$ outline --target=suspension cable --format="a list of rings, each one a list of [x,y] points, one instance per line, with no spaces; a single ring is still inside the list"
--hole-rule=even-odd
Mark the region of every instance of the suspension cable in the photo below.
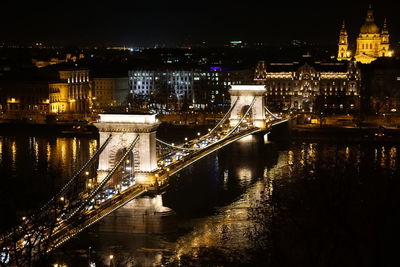
[[[101,153],[112,139],[112,135],[110,134],[109,136],[102,145],[93,155],[74,175],[60,190],[57,194],[55,194],[45,205],[44,204],[40,210],[41,211],[45,209],[56,199],[58,199],[58,196],[62,195],[70,186],[81,174]]]
[[[87,198],[83,199],[82,203],[70,214],[66,220],[68,220],[72,217],[84,207],[98,192],[110,178],[132,150],[133,148],[136,144],[139,139],[139,134],[134,140],[122,157],[104,179]],[[79,175],[79,173],[83,171],[97,155],[101,153],[107,145],[111,139],[111,135],[110,135],[103,144],[100,149],[96,151],[95,155],[88,161],[74,177]],[[35,232],[39,235],[40,235],[47,229],[44,227],[40,228],[38,233],[35,229]],[[40,246],[41,238],[38,239],[39,245],[39,249],[40,251]],[[66,186],[62,189],[66,188],[67,184]],[[63,190],[59,191],[62,192]],[[30,230],[29,227],[28,230]],[[53,199],[55,198],[54,196]],[[49,203],[51,202],[50,200]]]
[[[69,215],[67,219],[69,219],[75,215],[78,212],[86,205],[87,205],[89,201],[93,199],[95,196],[110,179],[115,172],[128,155],[132,150],[138,141],[139,139],[139,134],[133,141],[119,161],[115,165],[110,171],[107,175],[94,190],[90,193],[88,197],[86,197],[80,205]]]
[[[188,150],[193,151],[198,149],[189,148],[186,148],[178,146],[173,145],[166,142],[162,140],[156,138],[156,141],[164,145],[177,149],[184,150]]]
[[[239,98],[239,96],[234,103],[226,113],[224,116],[206,135],[202,136],[203,139],[203,137],[211,135],[215,130],[219,129],[220,125],[222,125],[226,120],[232,111],[235,107],[238,102]],[[180,146],[176,146],[168,143],[162,140],[158,139],[156,139],[158,142],[169,147],[182,150],[195,151],[199,149],[188,148],[185,148]]]
[[[256,97],[254,97],[252,102],[251,103],[251,104],[244,115],[243,116],[233,129],[232,129],[222,138],[226,138],[227,137],[239,127],[239,126],[248,114],[254,105],[256,100]]]
[[[279,118],[272,113],[266,106],[264,106],[265,110],[271,115],[274,117],[272,118],[279,119]]]
[[[238,96],[237,98],[233,105],[231,105],[230,109],[228,111],[224,116],[217,124],[207,135],[209,135],[213,132],[221,126],[219,125],[222,125],[226,120],[238,102],[239,98]]]

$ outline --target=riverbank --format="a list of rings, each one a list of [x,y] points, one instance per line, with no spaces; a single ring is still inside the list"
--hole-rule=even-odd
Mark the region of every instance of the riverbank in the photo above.
[[[24,123],[0,123],[0,135],[9,135],[48,136],[83,136],[94,137],[98,136],[98,131],[96,127],[92,125],[78,124],[46,124]]]
[[[292,138],[304,140],[335,140],[358,141],[363,141],[396,142],[400,141],[400,128],[371,125],[359,127],[346,125],[294,124],[292,123],[289,128],[289,133]],[[0,123],[0,135],[59,136],[66,136],[70,137],[83,136],[94,138],[98,138],[98,130],[94,125],[80,122],[70,123],[56,123],[38,124],[26,122],[14,123],[8,122]],[[167,133],[171,127],[178,130],[179,139],[183,140],[186,138],[191,139],[197,137],[198,133],[202,136],[215,126],[215,121],[204,120],[186,124],[179,124],[177,121],[164,118],[158,130],[159,133],[168,136]],[[284,134],[280,130],[279,135]],[[172,139],[167,141],[172,141],[173,137],[166,139]]]
[[[7,120],[0,121],[0,135],[24,135],[47,136],[51,135],[62,136],[89,136],[95,138],[98,136],[98,129],[92,124],[93,120],[90,121],[86,120],[63,120],[51,122],[38,122],[35,120],[26,119],[26,120]],[[203,129],[202,132],[205,133],[207,129],[214,126],[224,115],[220,113],[190,113],[181,113],[161,114],[157,116],[158,120],[164,125],[172,126],[181,128],[184,133],[185,137],[189,134],[183,129],[188,128],[198,128]]]
[[[99,134],[98,130],[94,125],[90,124],[77,123],[49,124],[23,123],[0,123],[0,135],[17,136],[49,136],[84,137],[97,138]],[[192,139],[197,137],[199,132],[202,135],[206,134],[215,125],[210,123],[181,125],[170,122],[162,122],[157,131],[162,136],[166,136],[166,140],[173,142],[177,138],[183,142],[184,138]],[[178,130],[173,136],[169,136],[168,133],[172,128]]]
[[[357,127],[334,125],[314,125],[311,124],[307,125],[298,125],[290,127],[290,131],[291,137],[298,139],[307,140],[313,139],[330,140],[362,141],[392,142],[396,141],[400,141],[400,129],[392,128],[388,128],[381,126]]]

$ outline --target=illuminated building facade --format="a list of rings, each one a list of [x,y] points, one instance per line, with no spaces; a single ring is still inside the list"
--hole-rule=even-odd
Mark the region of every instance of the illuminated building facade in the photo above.
[[[366,20],[360,29],[359,35],[357,39],[356,50],[354,56],[355,60],[364,64],[369,64],[378,58],[383,57],[392,57],[394,51],[390,50],[389,35],[386,19],[383,24],[382,31],[374,22],[373,10],[370,6],[367,12]],[[346,29],[343,22],[339,37],[338,49],[338,53],[337,60],[350,60],[352,57],[352,53],[348,46],[348,37]]]
[[[64,59],[56,57],[52,57],[49,59],[38,59],[36,58],[32,59],[32,63],[38,68],[41,68],[46,67],[50,65],[55,65],[71,61],[71,62],[75,62],[79,59],[81,59],[85,58],[84,54],[74,55],[67,53]]]
[[[1,111],[7,114],[7,118],[32,118],[33,115],[46,114],[48,111],[49,102],[48,95],[48,90],[46,82],[28,81],[1,81],[0,86],[0,111]]]
[[[70,113],[87,114],[91,112],[92,106],[92,87],[89,80],[89,70],[83,69],[77,70],[63,70],[59,71],[59,82],[54,82],[49,84],[49,93],[50,107],[49,112],[57,114]]]
[[[126,104],[127,99],[129,92],[128,77],[106,78],[101,77],[97,77],[92,79],[93,85],[93,100],[94,108],[99,109],[103,109],[114,106],[118,106]]]
[[[256,67],[254,80],[258,84],[262,84],[266,86],[267,103],[268,107],[275,111],[290,110],[294,111],[311,112],[317,111],[348,112],[358,109],[359,105],[360,83],[360,70],[357,65],[357,62],[353,61],[346,63],[341,62],[331,63],[312,62],[272,63],[267,64],[265,61],[260,61]]]
[[[164,89],[175,98],[179,101],[183,101],[185,97],[192,102],[194,98],[193,85],[193,76],[194,76],[192,71],[167,71],[163,72],[157,71],[147,71],[129,71],[129,80],[131,89],[131,93],[135,95],[139,95],[145,97],[149,97],[159,92]]]
[[[212,67],[207,70],[172,70],[158,71],[152,70],[137,70],[129,72],[129,84],[132,96],[146,105],[151,102],[163,102],[165,99],[174,104],[170,108],[180,109],[186,105],[190,108],[199,109],[204,109],[213,105],[229,103],[228,90],[230,85],[248,83],[251,81],[251,72],[247,70],[224,70],[219,67]],[[165,103],[158,107],[162,109],[166,107]]]

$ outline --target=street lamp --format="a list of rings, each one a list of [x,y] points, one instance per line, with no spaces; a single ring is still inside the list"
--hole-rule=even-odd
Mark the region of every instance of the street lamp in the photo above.
[[[66,203],[66,201],[65,197],[61,196],[59,200],[60,200],[60,204],[62,208],[64,208]]]
[[[116,185],[117,189],[117,193],[119,194],[121,190],[121,185],[119,184]]]
[[[114,265],[113,262],[114,255],[110,254],[112,255],[109,255],[110,262],[110,266],[113,266]]]

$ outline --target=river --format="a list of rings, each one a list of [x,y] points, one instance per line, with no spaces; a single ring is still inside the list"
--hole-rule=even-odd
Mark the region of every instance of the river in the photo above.
[[[134,233],[104,232],[97,224],[54,252],[44,262],[42,266],[53,266],[57,264],[69,266],[88,266],[90,261],[99,266],[340,266],[387,266],[398,260],[400,211],[400,172],[399,161],[400,147],[398,143],[356,142],[325,139],[303,141],[289,136],[282,138],[280,133],[272,137],[272,142],[265,143],[254,137],[246,138],[210,155],[173,177],[171,185],[162,196],[163,205],[173,210],[176,215],[167,232]],[[92,155],[98,146],[97,139],[82,137],[44,137],[19,134],[14,136],[0,136],[0,200],[2,211],[1,228],[6,228],[20,218],[26,211],[33,210],[46,200],[66,181],[73,171]],[[184,131],[172,128],[160,130],[158,137],[178,142],[185,136],[194,136],[198,129]]]

